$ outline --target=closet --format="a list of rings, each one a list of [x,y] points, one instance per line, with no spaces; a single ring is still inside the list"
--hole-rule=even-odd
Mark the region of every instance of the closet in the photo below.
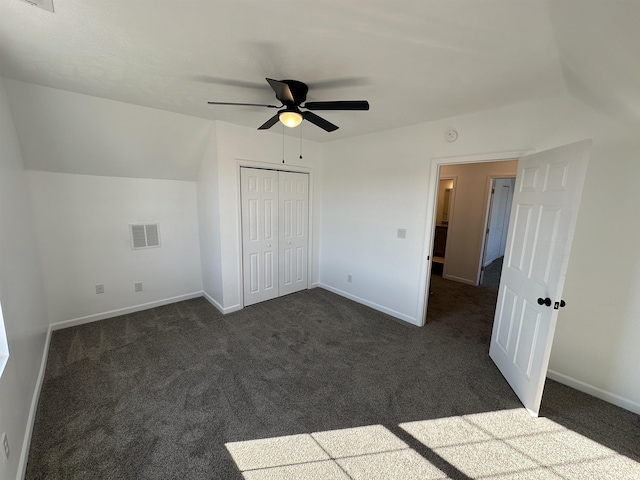
[[[241,167],[241,200],[243,280],[244,306],[250,305],[309,288],[308,287],[307,265],[308,261],[309,201],[309,174],[303,173]]]

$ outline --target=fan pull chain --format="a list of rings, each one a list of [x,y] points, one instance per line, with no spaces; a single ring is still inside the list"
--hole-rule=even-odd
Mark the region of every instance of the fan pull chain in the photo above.
[[[300,151],[299,158],[301,159],[303,158],[302,153],[302,146],[303,128],[303,123],[300,124]]]
[[[284,124],[282,124],[282,162],[284,165],[285,161],[285,139],[284,128]]]

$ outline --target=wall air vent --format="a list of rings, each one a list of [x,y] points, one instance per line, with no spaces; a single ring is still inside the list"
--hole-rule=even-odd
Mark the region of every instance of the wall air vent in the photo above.
[[[23,2],[43,9],[48,11],[52,13],[54,13],[54,11],[53,0],[22,0]]]
[[[131,248],[135,250],[149,248],[158,247],[160,246],[159,223],[147,223],[145,224],[129,224],[131,244]]]

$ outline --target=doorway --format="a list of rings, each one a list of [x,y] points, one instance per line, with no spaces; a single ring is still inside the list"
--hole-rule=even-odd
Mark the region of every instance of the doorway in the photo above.
[[[469,163],[445,164],[440,168],[438,180],[438,197],[430,235],[434,234],[432,254],[434,263],[443,263],[442,278],[475,286],[479,284],[480,271],[485,237],[488,204],[490,200],[491,179],[516,176],[518,161],[513,159],[507,161],[488,161]],[[451,178],[456,185],[451,192],[450,210],[447,221],[442,221],[445,199]],[[446,232],[446,247],[444,256],[438,244],[443,235],[439,236],[442,230]],[[443,261],[437,257],[444,257]]]
[[[526,408],[533,416],[537,416],[541,403],[558,311],[567,304],[561,299],[574,230],[591,147],[591,140],[585,140],[529,155],[517,155],[519,162],[516,178],[517,188],[513,198],[514,207],[506,247],[505,262],[500,283],[490,343],[489,355]],[[442,164],[451,162],[433,160],[431,172],[433,176],[430,182],[432,189]],[[433,201],[427,217],[433,222]],[[484,161],[476,158],[468,159],[468,163]],[[425,294],[424,311],[427,306],[427,298]]]
[[[427,309],[431,292],[430,288],[431,278],[430,274],[432,265],[433,245],[433,233],[436,223],[437,195],[429,194],[427,200],[426,230],[425,237],[431,240],[425,244],[420,280],[420,293],[418,318],[422,319],[421,326],[427,322]],[[529,150],[522,150],[491,154],[472,155],[460,157],[448,157],[433,159],[431,163],[428,186],[428,192],[437,192],[440,177],[449,175],[446,171],[446,167],[458,165],[468,165],[480,163],[513,161],[513,160],[534,152]],[[479,257],[481,252],[481,247],[478,251],[478,260],[469,278],[463,279],[463,283],[477,285],[478,272],[480,261]],[[454,225],[461,222],[467,224],[466,217],[461,220],[457,219],[449,222],[449,230],[453,229]],[[503,177],[513,177],[512,171],[504,172]],[[455,192],[459,192],[461,185],[457,181]],[[484,198],[488,198],[489,191],[486,191]],[[486,207],[482,205],[482,212],[486,211]],[[454,281],[461,279],[449,278]],[[497,177],[501,176],[498,171]],[[453,263],[453,259],[449,258]]]
[[[493,317],[499,280],[494,285],[482,287],[480,280],[485,258],[487,231],[491,222],[492,200],[496,199],[493,217],[508,215],[513,192],[511,187],[510,195],[501,196],[502,190],[497,195],[493,192],[495,182],[506,179],[510,188],[511,179],[515,179],[518,161],[511,158],[497,160],[489,158],[474,162],[443,163],[438,170],[438,191],[436,201],[433,230],[432,266],[428,280],[430,284],[430,296],[427,314],[429,319],[448,317],[468,308],[466,303],[472,303],[476,307],[482,306],[482,316]],[[497,257],[501,251],[502,231],[491,254]],[[445,201],[445,191],[451,188],[451,201]],[[442,230],[446,231],[446,248],[442,250],[443,239]],[[508,220],[502,224],[505,242]],[[445,203],[450,209],[443,222]],[[497,266],[492,265],[490,272]],[[495,276],[499,279],[500,271]]]
[[[498,280],[495,285],[483,286],[479,281],[481,275],[486,244],[486,231],[491,221],[491,201],[496,197],[492,193],[495,181],[502,179],[515,179],[518,161],[508,157],[498,161],[488,158],[477,162],[444,163],[438,171],[438,191],[434,216],[433,261],[428,279],[430,296],[424,323],[438,319],[454,318],[457,314],[474,321],[465,323],[464,330],[476,331],[476,337],[484,338],[488,344],[496,304],[500,270],[495,276]],[[452,185],[450,179],[454,179],[453,199],[446,228],[447,232],[445,258],[439,260],[438,233],[442,228],[442,212],[444,205],[444,190]],[[511,197],[506,196],[496,203],[505,204],[503,210],[511,211],[505,205],[513,199],[511,191]],[[491,265],[490,272],[498,265]],[[498,244],[495,254],[501,250]]]

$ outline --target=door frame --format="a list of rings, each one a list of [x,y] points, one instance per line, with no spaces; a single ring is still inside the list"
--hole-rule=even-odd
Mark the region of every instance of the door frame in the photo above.
[[[293,173],[304,173],[309,175],[308,204],[308,247],[307,270],[307,280],[308,290],[316,286],[312,281],[315,270],[313,267],[315,258],[314,239],[313,235],[314,231],[313,226],[314,218],[313,214],[314,210],[314,175],[313,168],[309,167],[289,164],[279,164],[241,159],[236,159],[237,196],[236,198],[238,215],[236,219],[236,232],[239,243],[238,250],[238,288],[240,304],[239,309],[244,309],[244,285],[243,262],[242,221],[241,182],[241,168],[253,168],[266,170],[292,172]]]
[[[433,248],[434,234],[434,229],[436,218],[437,199],[440,168],[443,165],[481,163],[513,160],[536,152],[531,149],[502,152],[451,157],[436,157],[431,159],[431,164],[427,187],[427,206],[423,250],[418,305],[418,310],[420,322],[420,326],[424,326],[426,322],[430,283],[430,275],[432,263],[431,253]]]
[[[480,285],[483,268],[484,260],[486,257],[487,242],[488,238],[486,231],[490,226],[490,218],[493,207],[493,200],[492,191],[495,180],[504,179],[516,179],[516,176],[506,176],[498,174],[492,174],[487,176],[487,185],[486,189],[487,201],[487,205],[485,213],[485,219],[483,233],[484,231],[481,250],[480,261],[476,278],[476,285]]]

